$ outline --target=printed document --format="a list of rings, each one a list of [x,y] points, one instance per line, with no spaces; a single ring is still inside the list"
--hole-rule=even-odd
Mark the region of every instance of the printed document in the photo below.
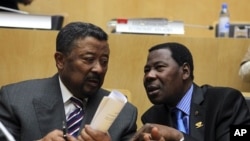
[[[95,129],[105,132],[107,132],[110,127],[124,106],[126,104],[127,100],[126,96],[120,92],[116,90],[112,90],[109,96],[105,96],[102,100],[96,112],[92,121],[91,122],[90,126]]]

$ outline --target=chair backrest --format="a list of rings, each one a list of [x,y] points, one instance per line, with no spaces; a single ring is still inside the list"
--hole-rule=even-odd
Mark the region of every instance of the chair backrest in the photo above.
[[[128,101],[132,102],[131,101],[131,92],[127,89],[122,89],[108,88],[103,88],[109,91],[116,90],[120,91],[122,93],[127,97]]]

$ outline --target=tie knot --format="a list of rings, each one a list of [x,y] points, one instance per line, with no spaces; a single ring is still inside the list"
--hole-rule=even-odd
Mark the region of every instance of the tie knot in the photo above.
[[[74,97],[71,97],[70,99],[74,104],[75,105],[79,108],[83,108],[83,102],[80,100]]]

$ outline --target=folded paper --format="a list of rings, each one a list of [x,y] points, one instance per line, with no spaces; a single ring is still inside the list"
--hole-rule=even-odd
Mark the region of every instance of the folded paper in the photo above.
[[[110,127],[123,108],[127,101],[127,99],[125,95],[120,92],[116,90],[112,90],[109,96],[105,96],[102,100],[91,122],[90,126],[95,129],[105,132],[107,132]]]

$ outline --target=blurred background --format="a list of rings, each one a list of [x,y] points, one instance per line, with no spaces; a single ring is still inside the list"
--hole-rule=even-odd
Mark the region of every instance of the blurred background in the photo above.
[[[72,21],[82,21],[91,22],[97,24],[107,31],[107,23],[110,19],[117,18],[140,18],[157,17],[166,18],[170,20],[180,20],[189,26],[185,26],[185,36],[196,37],[214,37],[215,33],[214,34],[215,30],[208,30],[206,27],[210,25],[214,25],[218,20],[222,2],[227,2],[230,15],[230,21],[234,22],[250,22],[250,16],[248,15],[250,11],[250,7],[248,0],[242,0],[238,1],[232,0],[189,0],[187,1],[181,0],[116,0],[49,0],[35,0],[29,5],[24,5],[19,3],[19,8],[32,14],[50,14],[48,15],[61,14],[65,16],[64,23],[65,24]]]

